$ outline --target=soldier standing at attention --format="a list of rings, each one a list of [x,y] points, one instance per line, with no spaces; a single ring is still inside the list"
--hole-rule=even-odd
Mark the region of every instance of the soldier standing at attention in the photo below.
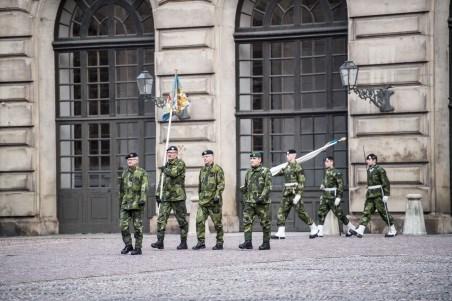
[[[342,195],[343,195],[344,185],[342,174],[334,166],[334,158],[329,156],[324,159],[325,172],[323,180],[320,188],[323,192],[320,198],[320,205],[318,211],[319,222],[318,229],[318,236],[323,238],[323,225],[327,214],[331,210],[342,223],[347,226],[347,231],[346,236],[348,237],[352,236],[351,230],[356,230],[352,223],[351,224],[343,212],[340,206]]]
[[[120,254],[128,254],[131,250],[131,255],[142,255],[143,225],[142,216],[147,199],[148,179],[146,171],[138,166],[138,154],[131,152],[126,157],[128,167],[122,174],[120,184],[120,226],[123,242],[126,244]],[[129,225],[130,221],[134,227],[135,249],[133,248]]]
[[[166,226],[171,210],[173,210],[180,228],[181,243],[177,247],[178,250],[189,248],[187,246],[188,222],[186,221],[187,211],[185,202],[186,198],[185,185],[185,175],[186,167],[184,161],[178,158],[178,149],[174,146],[170,146],[167,150],[167,161],[166,165],[160,168],[162,173],[159,181],[163,181],[163,188],[162,195],[160,195],[160,182],[157,187],[156,196],[156,200],[157,204],[161,204],[157,224],[157,242],[151,244],[151,247],[159,249],[164,249],[164,238]]]
[[[387,224],[389,226],[389,230],[385,237],[392,237],[396,236],[397,232],[393,223],[393,219],[387,210],[387,202],[389,201],[390,189],[390,183],[383,167],[377,165],[377,156],[374,154],[370,154],[366,157],[367,167],[367,188],[366,199],[363,212],[358,229],[355,231],[351,230],[351,232],[361,239],[365,230],[365,229],[369,222],[372,214],[377,210],[381,217]]]
[[[263,243],[259,246],[259,250],[270,250],[271,218],[271,207],[270,193],[272,189],[271,176],[270,170],[267,168],[262,166],[262,152],[252,152],[250,155],[250,162],[251,168],[247,170],[245,177],[245,184],[240,188],[244,198],[243,220],[244,234],[245,241],[239,245],[239,249],[252,249],[252,228],[255,217],[259,217],[263,233]]]
[[[288,214],[294,205],[296,210],[300,219],[310,227],[310,233],[309,238],[314,238],[317,236],[318,230],[316,225],[305,210],[303,201],[301,199],[303,194],[305,179],[303,168],[298,163],[296,160],[296,150],[290,148],[287,152],[287,165],[274,176],[284,176],[285,182],[283,192],[283,196],[279,210],[278,209],[277,220],[278,232],[274,235],[272,235],[272,239],[285,239],[285,224]]]
[[[198,242],[192,249],[197,250],[205,248],[205,223],[208,217],[210,216],[214,224],[217,235],[216,238],[216,245],[211,249],[216,250],[223,250],[223,237],[224,235],[222,223],[222,193],[225,187],[223,169],[218,165],[214,163],[214,154],[212,150],[207,150],[201,153],[204,163],[204,167],[200,170],[199,177],[198,193],[199,195],[199,204],[196,217],[196,227]]]

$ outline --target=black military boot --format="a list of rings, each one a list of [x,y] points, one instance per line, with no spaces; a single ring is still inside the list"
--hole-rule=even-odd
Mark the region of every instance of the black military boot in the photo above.
[[[127,245],[121,250],[121,254],[125,255],[126,254],[127,254],[131,251],[133,250],[133,246],[131,245]]]
[[[253,246],[251,241],[246,241],[244,242],[240,244],[239,243],[239,248],[242,249],[253,249]]]
[[[218,243],[217,241],[216,245],[211,249],[214,250],[223,250],[223,245],[222,243]]]
[[[181,250],[188,249],[187,243],[186,239],[182,239],[180,243],[177,247],[177,250]]]
[[[131,255],[142,255],[142,253],[141,248],[135,248],[135,249],[131,251]]]
[[[259,246],[259,250],[270,250],[270,242],[266,241],[265,243],[265,240],[262,244],[262,245]]]
[[[194,250],[205,249],[206,247],[204,242],[198,241],[198,243],[194,246],[191,248]]]
[[[164,249],[164,246],[163,239],[158,239],[157,242],[151,244],[151,247],[154,248],[160,249]]]

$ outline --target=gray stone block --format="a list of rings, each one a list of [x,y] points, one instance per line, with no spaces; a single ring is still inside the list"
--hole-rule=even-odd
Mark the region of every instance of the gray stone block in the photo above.
[[[418,194],[409,194],[405,197],[407,197],[407,201],[405,213],[405,217],[403,229],[403,234],[416,235],[427,235],[426,230],[423,212],[422,201],[422,195]]]
[[[204,48],[200,48],[198,49],[192,49],[176,50],[156,52],[155,55],[155,64],[158,75],[174,75],[176,69],[179,74],[189,74],[214,73],[213,64],[213,58],[214,54],[212,49]]]
[[[430,10],[430,1],[426,0],[395,1],[391,0],[382,0],[378,1],[370,0],[350,0],[346,3],[348,4],[348,9],[349,17],[359,17],[366,16],[385,15],[419,12],[426,12]]]
[[[28,216],[33,216],[36,214],[35,197],[35,192],[11,192],[8,191],[4,192],[0,192],[0,217],[5,217]]]
[[[0,126],[10,126],[8,127],[17,126],[33,126],[32,115],[32,103],[20,102],[16,103],[12,102],[2,102],[0,105]]]
[[[154,12],[154,23],[156,29],[173,28],[181,28],[200,27],[215,26],[215,8],[211,3],[203,1],[178,1],[176,2],[168,2],[163,5],[158,7]]]
[[[407,36],[403,36],[356,40],[349,43],[349,54],[353,61],[358,65],[394,64],[397,63],[410,63],[423,62],[427,61],[427,40],[426,36],[420,35],[409,35]]]
[[[0,61],[0,82],[6,82],[27,81],[32,81],[32,76],[31,72],[32,72],[31,66],[32,62],[30,58],[2,58]],[[1,21],[1,15],[0,18]]]
[[[33,170],[33,149],[28,147],[0,147],[0,162],[3,162],[0,165],[0,171],[4,172],[13,171],[28,171]]]
[[[32,17],[27,13],[20,11],[0,11],[0,37],[9,37],[28,36],[32,36]]]

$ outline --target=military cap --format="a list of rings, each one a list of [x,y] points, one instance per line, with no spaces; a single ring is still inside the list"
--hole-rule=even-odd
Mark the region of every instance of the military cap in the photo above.
[[[134,152],[130,152],[132,153],[127,154],[125,158],[127,159],[136,158],[138,157],[138,154]]]
[[[212,155],[215,153],[213,151],[208,149],[209,150],[206,150],[202,152],[202,156],[208,155]]]
[[[372,154],[368,154],[366,158],[366,160],[369,159],[373,160],[377,160],[377,156],[375,154],[371,153]]]
[[[256,151],[254,151],[250,153],[250,158],[255,157],[262,158],[262,152]]]
[[[168,151],[178,151],[178,148],[175,146],[169,146],[167,150]]]
[[[287,152],[287,154],[295,154],[298,152],[294,149],[289,149]]]

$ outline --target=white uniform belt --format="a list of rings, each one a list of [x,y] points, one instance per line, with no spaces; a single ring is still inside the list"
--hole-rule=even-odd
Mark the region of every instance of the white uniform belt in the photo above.
[[[338,187],[334,187],[332,188],[325,188],[322,190],[329,192],[334,192],[332,191],[336,192],[337,188]]]
[[[292,183],[285,183],[284,186],[287,187],[298,186],[298,183],[296,182]]]
[[[382,187],[382,185],[375,185],[373,186],[368,186],[367,189],[372,189],[370,190],[375,189],[381,189]]]

